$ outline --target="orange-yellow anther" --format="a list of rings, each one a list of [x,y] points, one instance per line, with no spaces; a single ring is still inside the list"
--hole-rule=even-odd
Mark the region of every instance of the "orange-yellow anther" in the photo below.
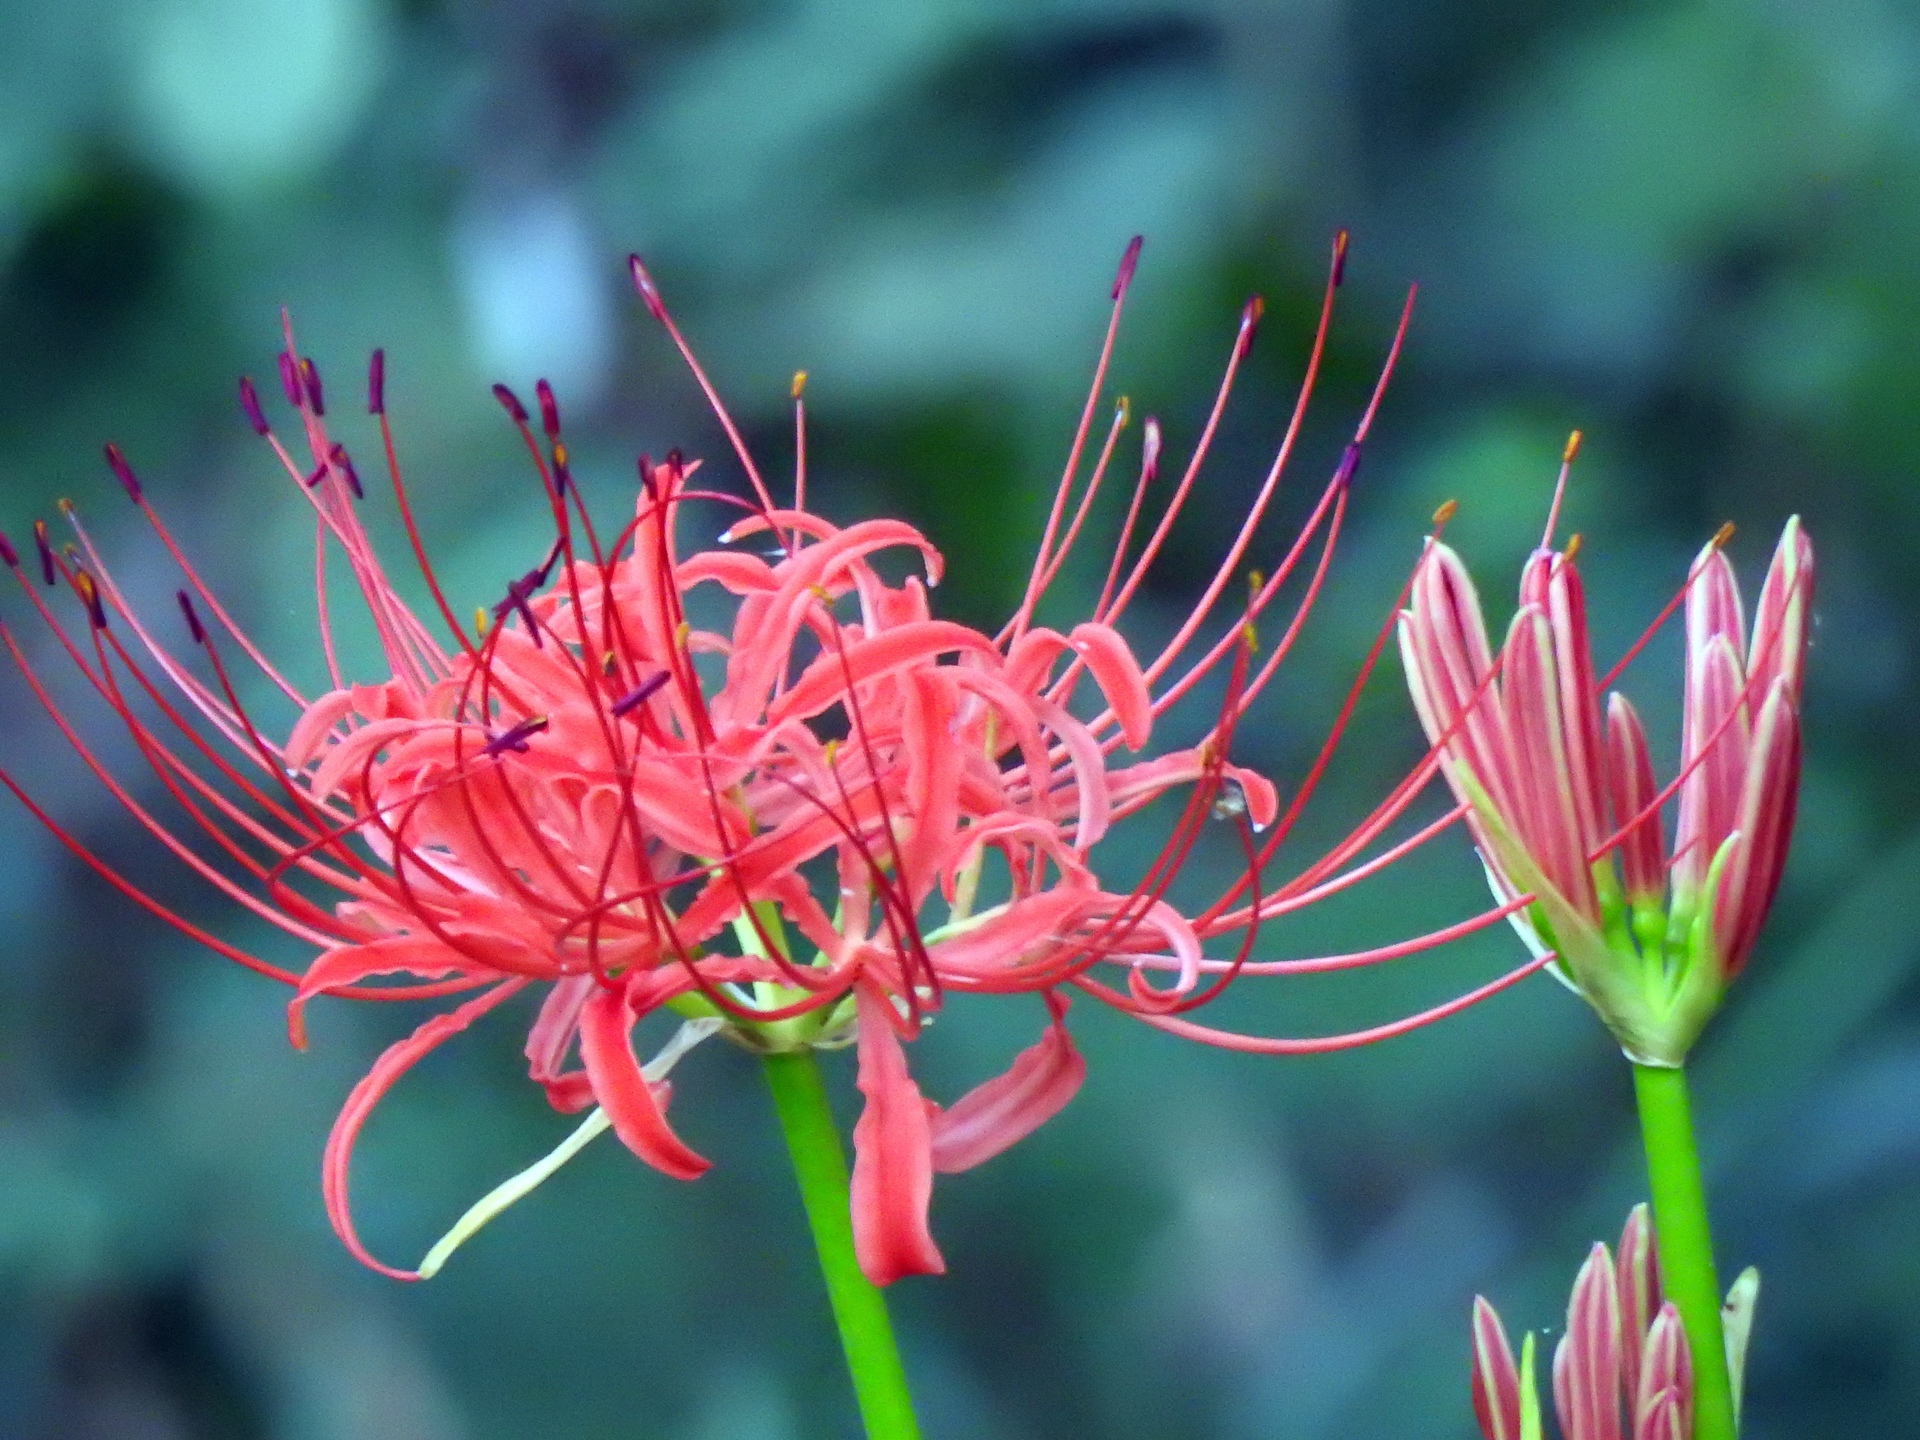
[[[790,392],[792,400],[799,401],[803,396],[809,373],[803,369],[795,371],[792,379]]]
[[[1582,546],[1582,535],[1576,532],[1569,539],[1563,552],[1563,562],[1570,563],[1575,560]]]
[[[489,627],[489,617],[487,609],[483,606],[478,606],[475,612],[475,627],[478,635],[484,639]]]
[[[1711,542],[1713,548],[1724,548],[1732,539],[1736,531],[1735,522],[1729,521],[1723,524],[1715,534]]]
[[[1576,429],[1571,432],[1563,452],[1563,464],[1571,464],[1576,459],[1583,442],[1583,432]]]
[[[1443,527],[1451,521],[1457,513],[1459,508],[1459,502],[1455,499],[1448,499],[1437,508],[1432,517],[1432,522],[1435,527]]]

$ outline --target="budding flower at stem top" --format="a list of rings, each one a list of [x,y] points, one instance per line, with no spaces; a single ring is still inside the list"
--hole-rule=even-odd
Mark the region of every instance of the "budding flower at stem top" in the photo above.
[[[1400,645],[1412,696],[1429,739],[1445,750],[1444,768],[1501,900],[1532,899],[1512,920],[1535,953],[1558,952],[1553,972],[1589,1000],[1633,1062],[1677,1067],[1750,954],[1779,885],[1795,811],[1801,756],[1799,712],[1814,576],[1812,544],[1796,517],[1785,526],[1761,593],[1749,641],[1739,588],[1718,537],[1701,552],[1671,610],[1684,604],[1686,633],[1683,754],[1676,779],[1658,789],[1640,716],[1624,695],[1599,696],[1618,670],[1596,680],[1575,543],[1535,550],[1522,576],[1519,609],[1495,657],[1468,570],[1453,549],[1435,541],[1422,558],[1400,627]],[[1661,808],[1678,797],[1672,849],[1663,831]]]
[[[1552,1392],[1562,1440],[1694,1440],[1696,1384],[1692,1352],[1676,1306],[1664,1297],[1647,1207],[1639,1204],[1629,1215],[1615,1257],[1604,1243],[1596,1243],[1576,1279],[1568,1305],[1566,1327],[1552,1361]],[[1535,1377],[1535,1337],[1527,1333],[1518,1365],[1498,1313],[1484,1297],[1476,1296],[1472,1316],[1471,1386],[1475,1416],[1485,1440],[1543,1440],[1544,1430]],[[1749,1268],[1737,1279],[1723,1306],[1726,1357],[1737,1405],[1759,1282],[1758,1271]]]

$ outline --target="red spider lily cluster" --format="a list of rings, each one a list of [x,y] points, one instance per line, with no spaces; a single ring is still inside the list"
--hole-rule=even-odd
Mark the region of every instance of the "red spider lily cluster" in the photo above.
[[[1718,535],[1696,559],[1684,588],[1647,634],[1684,604],[1686,645],[1681,765],[1670,785],[1657,787],[1642,721],[1625,695],[1599,695],[1645,642],[1645,636],[1607,676],[1595,679],[1575,538],[1564,551],[1538,548],[1523,571],[1519,607],[1496,660],[1468,571],[1454,550],[1435,540],[1422,560],[1399,632],[1411,692],[1427,734],[1445,753],[1444,767],[1501,899],[1532,898],[1512,919],[1535,953],[1558,952],[1554,971],[1590,1000],[1633,1060],[1678,1065],[1749,955],[1779,887],[1795,812],[1801,753],[1799,711],[1815,575],[1812,544],[1796,518],[1787,523],[1766,576],[1749,641],[1739,588]],[[1677,823],[1669,852],[1660,811],[1677,796]],[[1578,446],[1577,433],[1562,466],[1561,485]]]
[[[1690,1351],[1677,1306],[1663,1299],[1653,1233],[1645,1205],[1633,1209],[1621,1235],[1617,1259],[1603,1243],[1596,1243],[1576,1279],[1552,1367],[1552,1389],[1562,1440],[1689,1440],[1693,1433],[1694,1378]],[[1542,1440],[1543,1432],[1534,1372],[1534,1337],[1527,1334],[1518,1366],[1498,1314],[1484,1297],[1476,1297],[1472,1320],[1472,1396],[1476,1415],[1485,1440]],[[1741,1390],[1745,1354],[1758,1288],[1758,1272],[1748,1269],[1730,1291],[1724,1313],[1728,1362],[1736,1398]]]
[[[1235,726],[1288,653],[1326,574],[1379,391],[1302,529],[1244,602],[1235,583],[1292,452],[1319,366],[1346,247],[1341,236],[1299,399],[1277,454],[1216,574],[1166,645],[1142,661],[1117,628],[1194,488],[1260,313],[1248,304],[1202,437],[1149,526],[1162,444],[1148,419],[1137,477],[1097,604],[1081,623],[1050,629],[1035,616],[1082,534],[1130,418],[1123,399],[1100,440],[1094,426],[1138,242],[1124,260],[1096,376],[1020,606],[996,635],[934,617],[928,602],[943,562],[927,539],[897,520],[836,525],[807,510],[803,387],[794,384],[797,460],[791,504],[778,504],[637,259],[633,280],[712,403],[748,481],[745,498],[697,484],[695,462],[641,459],[633,516],[611,534],[596,529],[574,481],[555,398],[542,382],[536,416],[496,386],[539,474],[553,537],[475,625],[463,624],[432,569],[401,479],[376,351],[367,399],[431,612],[404,601],[361,525],[362,480],[328,423],[319,374],[288,333],[279,376],[300,433],[287,444],[245,380],[241,405],[316,518],[320,640],[332,688],[310,697],[277,670],[205,585],[115,449],[112,466],[182,571],[180,646],[132,606],[69,506],[77,543],[61,549],[36,525],[39,578],[79,596],[88,624],[63,623],[10,545],[3,556],[91,690],[121,719],[174,811],[164,814],[112,773],[61,708],[10,629],[0,638],[67,740],[139,823],[197,875],[318,954],[299,976],[210,934],[133,885],[59,827],[10,774],[0,779],[120,891],[219,952],[295,987],[289,1019],[297,1043],[312,998],[462,999],[387,1050],[349,1096],[326,1147],[323,1188],[330,1220],[354,1256],[390,1275],[355,1236],[346,1193],[352,1146],[376,1102],[422,1056],[527,988],[542,994],[526,1047],[530,1074],[563,1113],[595,1108],[634,1153],[666,1174],[690,1180],[709,1164],[669,1126],[663,1064],[643,1068],[633,1046],[637,1022],[666,1009],[763,1051],[855,1043],[864,1109],[855,1132],[854,1223],[862,1265],[876,1283],[944,1268],[926,1221],[932,1173],[974,1166],[1031,1132],[1073,1097],[1085,1070],[1064,1023],[1074,991],[1181,1035],[1274,1054],[1338,1048],[1398,1033],[1474,1002],[1539,967],[1539,960],[1432,1010],[1357,1034],[1306,1039],[1232,1035],[1186,1018],[1237,976],[1346,968],[1406,955],[1497,921],[1513,905],[1377,951],[1285,961],[1252,959],[1258,927],[1372,874],[1446,825],[1447,818],[1368,856],[1438,765],[1431,756],[1351,834],[1282,886],[1261,877],[1319,778],[1387,634],[1383,631],[1332,735],[1283,813],[1273,785],[1228,760]],[[1031,994],[1044,1003],[1044,1033],[1010,1068],[944,1109],[922,1099],[903,1050],[951,993]],[[1115,824],[1175,790],[1186,798],[1157,857],[1131,889],[1103,883],[1092,851]],[[327,564],[342,555],[385,656],[379,679],[352,682],[330,632]],[[1245,870],[1212,904],[1182,912],[1167,899],[1173,880],[1216,818],[1238,832]],[[1199,743],[1135,761],[1164,712],[1213,676],[1226,697]],[[682,529],[719,508],[732,514],[718,547],[682,553]],[[289,728],[266,724],[242,701],[263,679],[296,713]],[[1264,653],[1253,628],[1296,576],[1294,608]],[[885,552],[915,560],[921,575],[887,580]],[[235,650],[260,674],[241,684],[229,666]]]

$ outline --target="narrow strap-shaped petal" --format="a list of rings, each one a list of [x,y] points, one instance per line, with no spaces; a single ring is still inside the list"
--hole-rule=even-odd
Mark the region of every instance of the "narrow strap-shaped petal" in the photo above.
[[[1661,1396],[1671,1397],[1674,1402],[1683,1440],[1691,1435],[1693,1375],[1689,1346],[1678,1309],[1671,1301],[1662,1305],[1647,1334],[1641,1373],[1634,1407],[1638,1428],[1635,1440],[1644,1434],[1645,1417],[1656,1408]]]
[[[1792,700],[1798,701],[1809,634],[1815,574],[1815,560],[1811,541],[1797,517],[1792,517],[1783,530],[1756,606],[1753,640],[1748,658],[1748,672],[1757,678],[1758,689],[1764,694],[1778,678],[1786,678]]]
[[[1152,701],[1139,664],[1124,640],[1111,626],[1089,622],[1074,627],[1069,637],[1074,649],[1085,661],[1118,720],[1123,738],[1129,749],[1137,751],[1147,743],[1152,729]]]
[[[1684,1418],[1684,1412],[1679,1397],[1672,1391],[1662,1391],[1653,1398],[1638,1416],[1633,1434],[1633,1440],[1692,1440],[1691,1426]]]
[[[1630,1408],[1637,1404],[1646,1335],[1662,1302],[1654,1236],[1647,1204],[1634,1206],[1622,1230],[1617,1259],[1617,1282],[1621,1313],[1623,1398]]]
[[[1688,586],[1685,607],[1687,649],[1690,654],[1700,653],[1714,637],[1724,637],[1743,659],[1747,648],[1743,609],[1738,584],[1730,563],[1719,544],[1710,542],[1696,559]]]
[[[467,970],[463,958],[433,937],[394,936],[361,944],[340,947],[323,952],[310,963],[287,1007],[289,1035],[295,1048],[306,1049],[305,1007],[313,998],[328,991],[353,984],[376,975],[404,973],[427,979],[438,979]]]
[[[1621,1421],[1622,1406],[1620,1313],[1614,1260],[1604,1244],[1596,1244],[1576,1279],[1568,1309],[1566,1387],[1562,1427],[1571,1440],[1622,1440]]]
[[[552,986],[539,1011],[524,1048],[529,1065],[529,1077],[546,1090],[550,1104],[561,1113],[574,1113],[593,1103],[591,1080],[581,1071],[562,1073],[566,1056],[577,1034],[580,1012],[598,983],[591,974],[563,977]]]
[[[1750,736],[1744,697],[1745,680],[1741,658],[1725,635],[1711,635],[1698,650],[1689,649],[1683,709],[1683,766],[1687,772],[1680,791],[1680,806],[1675,843],[1674,882],[1680,896],[1695,897],[1714,858],[1734,828],[1745,775]]]
[[[1575,1407],[1572,1389],[1572,1336],[1564,1333],[1555,1348],[1552,1366],[1552,1385],[1556,1413],[1558,1417],[1563,1440],[1590,1440],[1585,1431],[1578,1427],[1582,1419]]]
[[[1547,613],[1552,632],[1556,676],[1558,680],[1566,762],[1572,801],[1584,839],[1583,849],[1590,852],[1604,836],[1606,801],[1598,700],[1582,581],[1571,559],[1558,556],[1551,570]]]
[[[417,1279],[418,1273],[387,1266],[372,1256],[359,1239],[352,1220],[349,1195],[350,1168],[354,1146],[362,1126],[391,1087],[424,1056],[521,989],[528,982],[516,978],[500,984],[450,1011],[430,1018],[409,1036],[388,1047],[350,1093],[332,1127],[323,1155],[322,1194],[330,1225],[350,1253],[365,1266],[394,1279]]]
[[[931,1155],[933,1168],[942,1173],[956,1173],[973,1167],[1009,1148],[1058,1113],[1075,1095],[1085,1079],[1086,1067],[1065,1026],[1066,1001],[1049,992],[1046,998],[1052,1016],[1040,1040],[1020,1053],[1006,1072],[982,1083],[953,1104],[933,1116],[931,1124]]]
[[[937,674],[919,670],[907,672],[900,737],[906,753],[905,797],[911,831],[900,843],[903,879],[916,905],[937,883],[940,863],[949,852],[960,821],[959,788],[964,759],[951,734],[956,710],[956,689]]]
[[[1637,901],[1658,902],[1665,889],[1666,854],[1660,812],[1652,807],[1658,792],[1644,728],[1633,705],[1617,691],[1609,697],[1605,737],[1607,786],[1613,827],[1624,827],[1618,851],[1628,894]]]
[[[927,1105],[910,1074],[886,995],[864,984],[858,994],[858,1086],[866,1101],[853,1133],[855,1156],[851,1184],[852,1220],[856,1251],[863,1271],[874,1284],[885,1286],[908,1274],[944,1274],[945,1263],[927,1228],[932,1176],[930,1124]]]
[[[605,1109],[620,1140],[646,1163],[675,1179],[695,1179],[710,1168],[710,1162],[688,1147],[669,1126],[655,1090],[644,1078],[630,1039],[635,1017],[623,993],[600,988],[583,1006],[579,1021],[579,1038],[582,1057],[598,1103]]]
[[[996,656],[988,640],[977,631],[950,621],[931,620],[899,626],[846,644],[840,651],[830,649],[811,663],[796,683],[767,709],[769,724],[788,717],[811,717],[842,699],[849,683],[859,685],[912,666],[932,664],[942,653],[967,652]]]
[[[1472,1398],[1476,1417],[1485,1440],[1519,1440],[1521,1420],[1520,1379],[1508,1340],[1496,1310],[1484,1297],[1475,1296],[1472,1318]]]
[[[1784,869],[1796,811],[1801,757],[1800,728],[1786,678],[1780,677],[1761,708],[1747,764],[1735,825],[1742,841],[1723,873],[1714,903],[1714,933],[1721,960],[1729,976],[1738,973],[1752,950],[1778,889]]]
[[[1505,648],[1500,699],[1514,747],[1514,791],[1516,803],[1509,822],[1559,894],[1591,922],[1598,922],[1598,908],[1586,855],[1591,845],[1582,830],[1568,758],[1566,726],[1555,669],[1554,640],[1549,620],[1539,608],[1527,607],[1516,613]]]

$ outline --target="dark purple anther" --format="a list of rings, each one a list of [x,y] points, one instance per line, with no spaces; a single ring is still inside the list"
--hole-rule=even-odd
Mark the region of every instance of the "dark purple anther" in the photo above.
[[[317,368],[310,358],[303,358],[299,363],[299,374],[313,414],[317,417],[324,415],[323,391]]]
[[[136,504],[140,503],[142,496],[140,483],[119,448],[113,442],[108,442],[104,448],[105,458],[130,498]]]
[[[552,388],[547,380],[543,378],[537,381],[536,392],[544,433],[550,441],[559,438],[561,426],[558,407]]]
[[[376,348],[372,353],[369,364],[368,381],[368,405],[369,413],[376,416],[383,415],[385,410],[384,397],[385,362],[383,348]]]
[[[107,626],[107,618],[101,593],[91,576],[84,571],[78,571],[74,577],[76,589],[86,608],[90,623],[95,630],[104,630]]]
[[[1333,485],[1337,487],[1350,484],[1354,477],[1361,459],[1362,447],[1360,441],[1352,441],[1346,445],[1333,478]]]
[[[281,352],[277,357],[279,371],[284,393],[288,403],[298,408],[302,407],[304,400],[299,373],[292,356],[286,352]]]
[[[670,673],[663,670],[655,674],[613,703],[610,708],[612,716],[623,717],[639,707],[662,689],[670,678]]]
[[[302,483],[307,489],[312,489],[318,485],[328,472],[328,463],[323,461],[311,472],[305,476]]]
[[[244,376],[239,379],[239,396],[241,407],[249,423],[257,435],[264,438],[270,434],[270,427],[262,409],[256,388],[250,378]]]
[[[359,478],[343,445],[337,442],[332,447],[330,453],[330,461],[342,474],[356,498],[364,499],[364,492]]]
[[[1334,245],[1334,254],[1331,278],[1331,285],[1337,289],[1343,282],[1349,244],[1349,232],[1343,229],[1337,233]]]
[[[502,383],[495,383],[492,387],[493,394],[516,424],[525,424],[529,417],[523,404],[509,387]]]
[[[19,562],[19,556],[14,546],[4,532],[0,532],[0,563],[4,563],[9,569],[17,569]]]
[[[642,454],[638,461],[638,473],[644,490],[649,500],[657,503],[659,497],[653,473],[654,467],[649,456]]]
[[[177,594],[177,599],[194,643],[204,645],[207,639],[206,633],[198,616],[196,608],[191,597],[187,591],[181,589]]]
[[[1137,235],[1130,240],[1117,273],[1110,298],[1116,302],[1121,298],[1133,279],[1145,237]]]
[[[39,556],[44,582],[50,588],[56,584],[57,578],[55,559],[44,520],[34,522],[34,536],[36,548]]]
[[[556,440],[553,445],[553,467],[556,493],[563,500],[571,483],[570,464],[570,457],[566,446]]]
[[[509,614],[519,614],[537,649],[542,645],[540,628],[527,602],[544,581],[544,572],[537,570],[509,583],[505,600],[495,604],[492,612],[496,622],[504,621]]]
[[[549,723],[545,717],[535,717],[521,722],[489,740],[481,753],[486,757],[494,757],[506,752],[525,753],[528,749],[528,737],[546,729]]]

